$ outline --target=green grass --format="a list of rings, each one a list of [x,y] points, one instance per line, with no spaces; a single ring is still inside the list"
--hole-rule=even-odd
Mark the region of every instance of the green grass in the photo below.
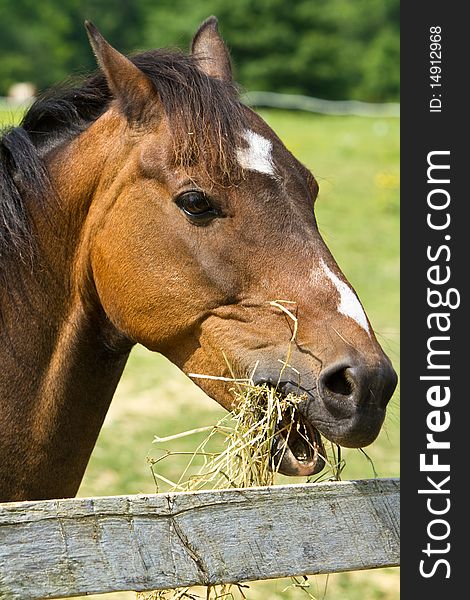
[[[370,119],[355,117],[324,117],[295,112],[262,111],[263,116],[297,157],[312,170],[321,185],[316,211],[320,230],[340,266],[358,292],[382,345],[398,369],[399,346],[399,122],[395,119]],[[132,354],[98,441],[80,490],[80,496],[155,492],[155,487],[146,459],[147,455],[156,453],[151,441],[154,435],[163,436],[192,428],[215,423],[222,414],[222,409],[209,399],[186,377],[163,357],[151,354],[138,346]],[[399,596],[398,569],[375,570],[311,578],[312,591],[319,600],[396,600]],[[366,449],[380,477],[399,476],[399,412],[397,392],[391,402],[384,428],[377,441]],[[282,591],[290,581],[255,583],[247,594],[250,600],[279,600],[301,598],[305,595],[299,590]],[[371,478],[374,474],[368,460],[357,450],[344,450],[347,465],[342,478]],[[181,466],[167,463],[163,467],[163,475],[176,478]],[[135,599],[131,592],[96,597],[117,600]],[[178,448],[190,450],[195,448],[195,439],[187,438],[179,443]],[[0,112],[0,124],[9,118]],[[324,596],[324,587],[328,578],[327,592]]]
[[[19,123],[21,119],[22,114],[22,110],[20,109],[6,108],[0,107],[0,127],[4,126],[15,125]]]

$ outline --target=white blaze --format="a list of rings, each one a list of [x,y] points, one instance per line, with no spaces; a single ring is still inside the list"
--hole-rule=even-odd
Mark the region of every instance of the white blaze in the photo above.
[[[340,296],[340,302],[338,306],[338,311],[354,320],[364,329],[369,333],[369,327],[365,313],[356,295],[351,288],[334,273],[329,268],[322,258],[321,263],[324,271],[335,286]]]
[[[272,142],[262,136],[251,130],[246,130],[243,135],[248,145],[246,148],[237,148],[237,158],[239,163],[243,168],[274,176],[274,166],[272,158]]]

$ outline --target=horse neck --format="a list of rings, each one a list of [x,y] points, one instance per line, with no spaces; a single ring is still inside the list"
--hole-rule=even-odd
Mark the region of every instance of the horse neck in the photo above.
[[[78,275],[77,261],[84,248],[79,250],[87,215],[103,167],[104,155],[99,150],[100,137],[95,130],[94,135],[85,133],[50,160],[49,169],[54,187],[60,192],[61,209],[54,214],[33,214],[38,236],[40,269],[20,267],[18,284],[7,294],[0,296],[0,314],[3,321],[0,333],[0,439],[0,501],[75,496],[131,347],[108,322],[98,302],[94,300],[92,285],[85,276]],[[51,222],[56,233],[51,233]]]

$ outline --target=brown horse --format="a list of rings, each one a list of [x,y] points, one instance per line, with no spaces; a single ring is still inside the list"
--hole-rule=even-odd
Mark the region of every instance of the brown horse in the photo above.
[[[101,70],[78,87],[55,90],[36,101],[18,127],[5,132],[0,142],[0,499],[5,501],[75,496],[130,350],[137,342],[166,356],[186,373],[228,374],[224,355],[240,375],[254,371],[255,382],[276,385],[285,393],[299,389],[308,396],[301,406],[301,417],[316,448],[320,445],[318,431],[329,440],[348,447],[366,446],[378,435],[397,377],[379,344],[358,299],[319,234],[313,212],[319,185],[260,117],[239,102],[228,53],[212,16],[196,31],[190,55],[158,50],[127,58],[109,45],[90,22],[86,27]],[[322,467],[297,438],[286,453],[281,469],[288,474],[310,474]],[[196,382],[221,405],[230,409],[233,399],[226,382],[202,378]],[[293,322],[282,306],[297,316],[298,329],[292,342]],[[291,343],[290,367],[281,367]]]

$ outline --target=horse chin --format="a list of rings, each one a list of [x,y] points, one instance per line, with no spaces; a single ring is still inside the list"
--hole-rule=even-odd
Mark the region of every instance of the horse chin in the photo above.
[[[290,476],[308,476],[321,472],[325,465],[325,452],[319,431],[297,414],[294,420],[287,423],[283,421],[279,424],[277,434],[275,435],[271,452],[274,467],[277,472]]]

